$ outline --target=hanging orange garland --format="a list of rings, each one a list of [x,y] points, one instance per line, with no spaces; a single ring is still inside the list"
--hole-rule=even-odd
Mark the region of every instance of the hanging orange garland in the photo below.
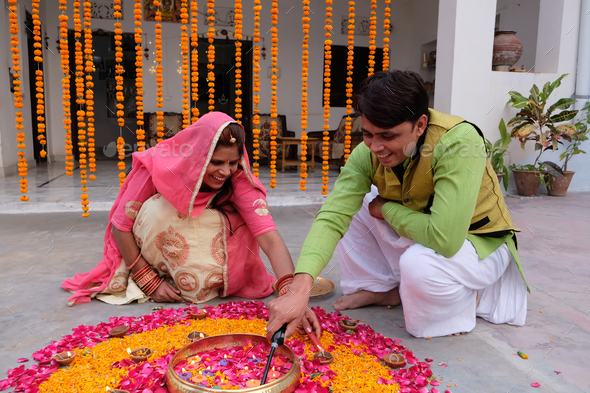
[[[119,136],[117,142],[118,157],[120,160],[118,163],[118,167],[121,172],[119,173],[120,183],[120,187],[124,182],[126,177],[125,170],[125,150],[124,148],[125,142],[122,136],[122,128],[124,125],[124,103],[123,85],[124,81],[122,75],[124,71],[122,63],[123,59],[122,38],[122,32],[120,19],[122,15],[121,10],[121,0],[114,0],[114,11],[113,15],[116,19],[115,25],[115,57],[116,63],[115,67],[116,77],[115,75],[116,82],[117,116],[118,125],[120,126]]]
[[[235,104],[235,117],[241,124],[242,112],[242,101],[241,94],[242,96],[241,85],[241,48],[242,44],[240,41],[242,38],[242,7],[241,0],[235,0],[235,28],[234,37],[236,41],[235,44],[236,47],[235,52],[235,59],[236,63],[235,68],[235,91],[236,95]]]
[[[369,55],[368,76],[371,76],[374,72],[375,62],[376,40],[375,41],[376,35],[376,28],[377,18],[376,16],[377,0],[371,0],[371,14],[370,21],[369,44]]]
[[[215,19],[214,0],[207,0],[208,3],[207,6],[208,7],[207,12],[208,16],[207,19],[209,27],[207,34],[209,44],[207,52],[208,60],[207,69],[208,67],[208,73],[207,78],[209,90],[208,91],[209,98],[208,103],[209,104],[208,108],[210,112],[215,110],[215,76],[214,72],[215,48],[213,44],[215,35],[215,31],[214,26]]]
[[[69,18],[66,14],[67,6],[67,0],[59,0],[59,9],[63,12],[59,15],[60,25],[60,48],[61,64],[63,76],[62,81],[62,103],[64,115],[64,119],[63,122],[66,133],[65,150],[66,154],[65,159],[65,168],[67,176],[72,176],[74,167],[74,159],[72,151],[73,147],[72,142],[71,130],[70,91],[70,72],[69,61],[68,38],[68,26],[67,26]]]
[[[17,0],[8,0],[10,5],[8,8],[10,12],[9,16],[10,18],[11,48],[14,77],[14,105],[16,109],[15,117],[18,147],[21,151],[16,152],[19,157],[18,169],[20,178],[20,192],[24,194],[28,192],[27,185],[28,181],[26,178],[28,165],[25,156],[24,148],[26,148],[25,141],[25,133],[21,131],[24,129],[23,123],[24,121],[21,109],[23,108],[21,86],[22,82],[20,79],[20,55],[18,35],[19,34],[18,21],[18,13]],[[28,201],[29,197],[21,194],[20,201]]]
[[[86,139],[86,117],[85,106],[86,102],[85,97],[84,70],[84,57],[85,51],[80,40],[82,36],[82,22],[80,12],[80,1],[73,2],[74,12],[74,36],[76,40],[75,45],[75,62],[76,66],[75,79],[76,88],[77,118],[78,134],[79,160],[81,176],[82,192],[81,196],[82,202],[83,217],[89,217],[88,198],[86,183],[87,174],[86,167],[86,148],[87,144]]]
[[[278,35],[277,25],[278,21],[278,2],[273,0],[272,2],[271,15],[271,21],[272,25],[271,32],[271,65],[272,69],[271,80],[272,89],[271,96],[271,118],[270,143],[270,153],[271,157],[270,174],[271,179],[270,184],[271,189],[276,187],[276,157],[276,149],[277,145],[276,138],[278,133],[277,130],[277,83],[278,76],[277,78]],[[284,155],[287,152],[283,152]]]
[[[352,78],[353,72],[354,50],[354,29],[355,7],[355,1],[349,1],[348,38],[347,74],[346,93],[347,100],[346,101],[346,112],[347,116],[345,126],[345,130],[346,134],[345,139],[344,160],[347,161],[351,151],[351,136],[352,120],[350,115],[352,114],[352,97],[353,91]]]
[[[306,160],[307,152],[307,135],[306,131],[307,127],[308,111],[308,100],[307,96],[308,86],[307,82],[308,78],[308,70],[309,64],[308,60],[309,52],[308,50],[310,21],[309,14],[309,10],[310,0],[303,0],[303,12],[302,25],[304,37],[302,43],[302,87],[301,110],[301,126],[302,130],[301,137],[301,148],[300,181],[300,190],[304,191],[306,190],[307,166]]]
[[[189,96],[189,63],[188,59],[189,47],[189,39],[187,23],[188,23],[188,9],[187,0],[182,0],[181,5],[181,11],[180,15],[181,19],[181,36],[182,76],[182,88],[183,94],[182,105],[183,125],[183,129],[190,125]]]
[[[39,0],[32,0],[32,7],[33,30],[34,40],[34,60],[37,64],[36,77],[35,85],[37,94],[36,95],[37,103],[36,108],[38,135],[37,137],[43,149],[39,152],[42,158],[46,157],[46,152],[45,147],[46,143],[45,130],[45,104],[43,72],[41,65],[43,61],[41,29],[41,23],[39,19]]]
[[[134,19],[135,17],[135,32],[134,37],[136,45],[135,47],[136,53],[136,60],[135,64],[136,68],[135,82],[136,90],[136,109],[137,127],[136,131],[138,151],[144,151],[146,143],[145,140],[143,94],[143,53],[142,42],[143,32],[141,28],[143,13],[143,0],[135,0]]]
[[[389,6],[392,0],[385,0],[384,22],[383,27],[384,27],[383,50],[383,71],[389,71],[389,45],[390,25],[390,19],[391,13],[390,15],[391,10]]]
[[[162,109],[163,107],[163,97],[162,52],[162,39],[161,8],[161,2],[157,0],[154,0],[154,5],[157,9],[155,19],[156,20],[155,31],[156,64],[156,84],[157,88],[156,93],[157,109],[156,113],[157,121],[157,143],[162,142],[164,135],[164,125],[163,121],[164,117]]]
[[[198,5],[196,0],[191,0],[190,6],[191,10],[191,81],[192,93],[191,124],[195,123],[198,119],[200,114],[196,105],[199,99],[198,86],[199,71],[198,68],[199,65],[198,60],[198,18]]]
[[[86,75],[86,104],[88,148],[88,166],[91,173],[94,173],[96,169],[94,129],[94,102],[93,89],[94,85],[91,73],[94,72],[93,49],[93,45],[91,25],[91,3],[87,1],[84,4],[84,19],[85,51],[86,65],[85,69]],[[86,162],[82,163],[82,158],[80,158],[80,165],[82,176],[82,184],[86,185]],[[97,178],[92,174],[88,177],[93,181]]]
[[[323,76],[324,88],[323,97],[324,101],[323,112],[324,121],[323,128],[322,163],[322,194],[328,194],[328,184],[329,180],[328,176],[329,164],[329,135],[330,105],[331,83],[331,47],[332,43],[331,39],[332,33],[332,0],[326,0],[325,41],[324,54],[324,71]]]
[[[260,122],[259,110],[260,96],[260,44],[260,12],[262,8],[260,0],[254,0],[254,30],[253,35],[254,39],[253,60],[253,105],[253,133],[253,158],[252,171],[255,176],[259,178],[259,149],[260,145],[258,139],[261,131],[259,126]]]

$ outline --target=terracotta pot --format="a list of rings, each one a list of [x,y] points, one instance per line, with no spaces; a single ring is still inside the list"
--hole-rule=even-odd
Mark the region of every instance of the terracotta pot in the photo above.
[[[503,177],[504,177],[504,173],[497,173],[497,176],[498,182],[501,186],[502,185]]]
[[[542,172],[538,171],[526,171],[514,170],[512,171],[515,181],[518,195],[521,196],[531,197],[536,195],[539,187],[541,183],[539,177]]]
[[[556,177],[549,175],[549,179],[548,196],[555,196],[562,197],[566,196],[567,191],[571,181],[575,172],[571,171],[566,171],[563,177]]]
[[[511,66],[519,60],[523,51],[523,46],[521,41],[515,36],[516,32],[512,31],[497,31],[495,34],[493,50],[493,55],[492,66]]]

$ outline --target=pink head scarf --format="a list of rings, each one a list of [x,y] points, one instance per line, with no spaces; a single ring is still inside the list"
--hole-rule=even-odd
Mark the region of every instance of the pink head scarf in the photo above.
[[[62,288],[75,292],[68,300],[69,305],[90,302],[92,295],[105,289],[119,266],[122,258],[111,231],[111,220],[121,201],[131,181],[141,168],[146,168],[156,190],[179,211],[192,217],[196,217],[203,212],[216,193],[210,192],[199,192],[207,166],[213,154],[222,131],[231,123],[239,124],[229,116],[220,112],[211,112],[201,117],[197,122],[170,138],[145,151],[133,153],[133,168],[121,188],[109,216],[109,224],[106,230],[103,259],[91,272],[76,274],[73,279],[66,279],[62,284]],[[256,241],[254,235],[244,226],[240,236],[232,236],[228,242],[228,253],[236,263],[228,266],[228,276],[232,277],[229,282],[228,294],[252,298],[266,296],[272,292],[271,284],[275,278],[267,273],[260,258]],[[259,180],[250,171],[247,153],[244,145],[241,166],[248,182],[240,181],[241,186],[257,188],[266,196],[266,191]],[[244,254],[245,249],[256,249],[256,254]]]

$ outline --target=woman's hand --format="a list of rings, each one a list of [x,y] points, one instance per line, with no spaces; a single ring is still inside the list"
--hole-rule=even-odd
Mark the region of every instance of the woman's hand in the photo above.
[[[173,287],[165,280],[158,286],[158,288],[149,296],[156,302],[165,302],[172,303],[178,301],[183,302],[183,298],[179,296],[180,292],[179,290]]]

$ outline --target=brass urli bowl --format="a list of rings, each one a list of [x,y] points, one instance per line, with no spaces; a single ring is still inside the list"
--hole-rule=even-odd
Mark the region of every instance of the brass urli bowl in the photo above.
[[[200,352],[212,350],[219,348],[238,346],[245,346],[249,341],[254,345],[262,343],[269,345],[266,337],[260,335],[246,334],[227,334],[207,337],[187,345],[179,350],[174,356],[169,364],[167,371],[167,386],[169,393],[202,392],[211,392],[211,388],[201,387],[181,379],[174,370],[174,367],[182,361]],[[292,393],[299,383],[300,377],[300,366],[298,358],[289,347],[283,345],[275,350],[275,355],[281,354],[294,364],[287,373],[275,381],[261,386],[251,388],[232,390],[234,392],[281,393],[279,392]]]

